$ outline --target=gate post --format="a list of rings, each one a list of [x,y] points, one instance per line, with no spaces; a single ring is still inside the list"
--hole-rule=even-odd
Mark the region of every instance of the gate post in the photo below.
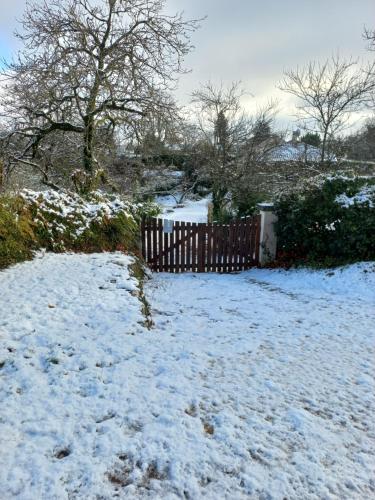
[[[261,219],[261,224],[259,248],[259,262],[262,267],[272,262],[276,259],[277,239],[276,235],[275,226],[274,226],[277,221],[277,217],[274,211],[274,205],[271,203],[261,203],[257,205],[260,211]]]

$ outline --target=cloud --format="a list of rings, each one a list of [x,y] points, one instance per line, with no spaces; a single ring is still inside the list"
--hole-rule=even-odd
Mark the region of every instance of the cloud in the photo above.
[[[353,56],[369,60],[374,55],[366,52],[366,45],[362,37],[363,27],[372,21],[374,26],[374,0],[193,0],[166,0],[166,7],[170,13],[183,10],[187,18],[200,18],[207,15],[207,19],[203,20],[200,29],[191,36],[196,49],[186,57],[186,66],[193,71],[181,77],[177,94],[179,100],[184,103],[188,102],[190,93],[201,83],[209,80],[226,83],[241,80],[247,90],[255,95],[255,100],[262,102],[275,95],[282,99],[281,106],[285,117],[293,114],[293,101],[275,88],[276,83],[280,80],[284,69],[289,69],[313,60],[322,60],[339,51],[344,57]],[[8,57],[17,47],[17,43],[12,34],[16,26],[16,17],[20,18],[26,4],[26,0],[0,0],[2,9],[0,24],[0,53]],[[253,105],[250,99],[247,105],[251,110]]]

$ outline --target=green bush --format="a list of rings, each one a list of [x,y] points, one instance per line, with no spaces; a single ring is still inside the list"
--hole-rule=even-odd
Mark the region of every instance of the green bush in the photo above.
[[[233,204],[236,212],[236,217],[239,218],[243,217],[252,216],[258,211],[257,204],[263,202],[268,198],[265,194],[253,192],[247,192],[245,196],[244,195],[240,196],[234,196],[233,200]]]
[[[250,190],[247,185],[238,188],[228,196],[223,205],[216,208],[213,206],[213,221],[223,224],[227,224],[234,220],[255,215],[258,211],[257,207],[258,203],[264,202],[267,197],[264,193],[260,193]]]
[[[321,186],[316,186],[299,193],[282,196],[276,203],[276,212],[279,220],[276,226],[278,238],[278,253],[280,261],[286,263],[307,263],[318,266],[336,265],[358,261],[375,259],[375,180],[360,178],[351,179],[338,177],[325,180]]]

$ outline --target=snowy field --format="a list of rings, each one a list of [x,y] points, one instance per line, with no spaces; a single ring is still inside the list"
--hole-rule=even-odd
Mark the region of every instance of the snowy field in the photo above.
[[[176,206],[176,200],[171,196],[163,196],[156,199],[157,203],[163,207],[163,214],[162,216],[170,220],[192,222],[207,222],[208,208],[209,198],[205,198],[198,200],[191,200],[187,199],[183,201],[183,206],[175,208]]]
[[[141,498],[160,499],[315,499],[369,499],[375,496],[374,378],[375,310],[375,264],[354,265],[342,271],[324,272],[254,270],[235,275],[158,275],[148,282],[146,289],[156,326],[150,331],[145,328],[135,280],[128,273],[130,258],[119,254],[93,255],[47,255],[0,273],[0,498],[25,500]]]

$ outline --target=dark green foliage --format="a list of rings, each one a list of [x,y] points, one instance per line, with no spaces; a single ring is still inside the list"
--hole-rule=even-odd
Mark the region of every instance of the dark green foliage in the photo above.
[[[213,210],[212,212],[214,221],[222,223],[227,223],[229,218],[233,218],[232,212],[227,208],[229,202],[226,200],[227,188],[220,187],[220,185],[213,185],[212,190],[212,204]]]
[[[130,212],[132,216],[133,216],[137,223],[139,223],[143,217],[158,217],[161,213],[161,207],[152,200],[146,200],[141,203],[130,205]]]
[[[320,147],[321,143],[322,142],[319,134],[310,132],[301,137],[301,142],[305,143],[305,144],[317,147]]]
[[[233,205],[235,209],[237,218],[245,217],[254,215],[257,211],[257,204],[265,201],[267,197],[263,194],[254,192],[247,192],[246,196],[242,195],[237,197],[235,196],[233,200]]]
[[[339,196],[345,193],[349,198],[356,195],[364,186],[374,185],[375,181],[370,181],[359,178],[348,179],[336,178],[324,182],[323,186],[306,189],[303,193],[287,195],[280,198],[276,205],[276,212],[278,216],[277,228],[279,260],[287,264],[304,263],[321,266],[337,265],[364,260],[375,260],[375,210],[369,201],[362,203],[355,203],[349,206],[343,206],[334,200]]]
[[[349,136],[344,139],[344,147],[345,153],[350,160],[369,161],[373,161],[375,158],[375,121],[373,120],[367,123],[363,129],[359,131],[355,134]]]
[[[249,216],[253,216],[257,211],[257,204],[265,201],[267,197],[263,194],[259,194],[255,192],[251,192],[246,188],[238,191],[232,195],[230,206],[221,207],[218,211],[213,210],[213,220],[222,224],[226,224],[233,220]]]
[[[212,217],[213,221],[214,222],[222,224],[227,224],[231,222],[235,217],[232,211],[225,207],[220,207],[215,210],[213,205]]]

